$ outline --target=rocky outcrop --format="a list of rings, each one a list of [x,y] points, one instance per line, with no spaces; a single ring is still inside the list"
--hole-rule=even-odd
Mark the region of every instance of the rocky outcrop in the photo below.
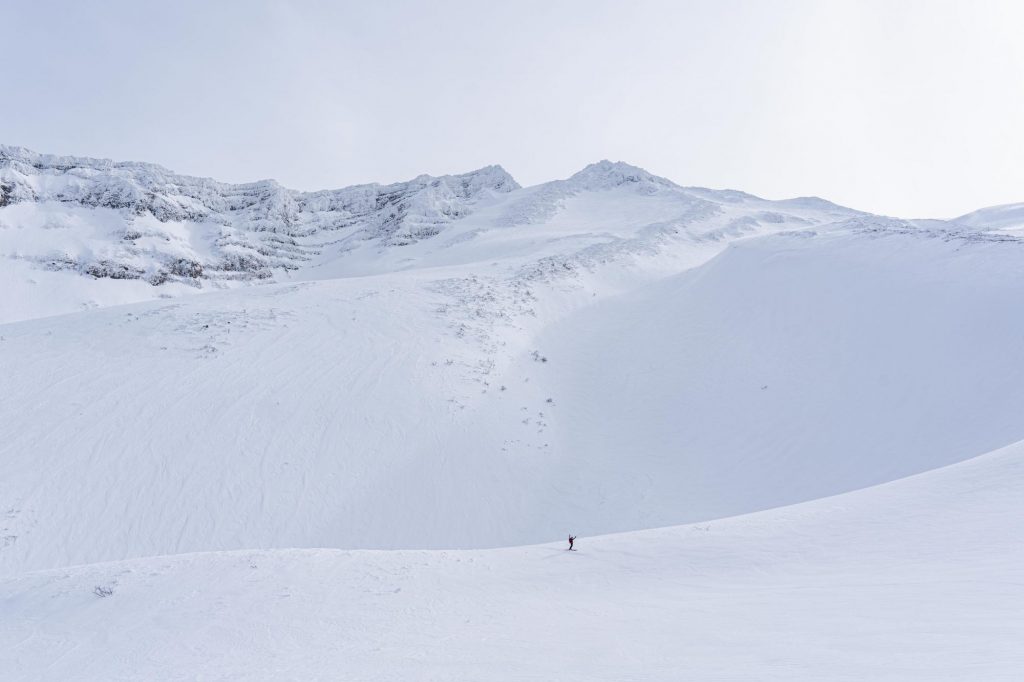
[[[410,181],[384,185],[371,184],[316,192],[302,192],[284,188],[272,179],[237,185],[177,174],[153,164],[40,154],[20,147],[0,146],[0,208],[29,203],[56,216],[49,222],[65,220],[68,230],[81,227],[62,213],[61,208],[106,210],[80,218],[89,224],[89,247],[76,254],[31,253],[31,257],[74,262],[75,268],[92,277],[143,278],[157,285],[172,280],[267,278],[277,269],[295,269],[319,253],[327,243],[375,240],[385,246],[403,246],[438,235],[448,223],[470,214],[479,200],[520,187],[501,167],[492,166],[465,174],[434,177],[423,175]],[[26,220],[20,212],[14,220]]]

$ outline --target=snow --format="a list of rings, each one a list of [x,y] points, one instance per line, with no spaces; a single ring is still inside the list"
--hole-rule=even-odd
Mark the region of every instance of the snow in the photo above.
[[[1021,671],[1021,500],[1024,398],[1023,245],[998,206],[955,221],[906,221],[863,214],[814,197],[770,202],[740,191],[682,187],[624,163],[601,161],[566,179],[522,189],[497,165],[460,175],[301,193],[267,180],[240,186],[181,176],[153,165],[43,155],[0,146],[0,534],[0,669],[12,679],[1018,679]],[[572,531],[581,537],[573,554],[558,544]]]
[[[577,552],[566,552],[563,543],[493,550],[358,552],[320,549],[228,552],[159,557],[54,570],[0,580],[0,664],[9,680],[207,679],[482,680],[756,679],[761,680],[1017,680],[1024,663],[1018,636],[1024,626],[1024,541],[1019,522],[1024,484],[1024,446],[1018,444],[974,460],[871,489],[753,515],[620,535],[579,538]]]
[[[543,389],[556,398],[550,446],[573,457],[574,502],[603,493],[589,505],[587,532],[605,532],[739,514],[865,487],[958,461],[1024,438],[1024,345],[1024,326],[1018,313],[1024,290],[1019,271],[1024,244],[974,243],[898,233],[880,236],[838,226],[825,233],[797,232],[738,242],[704,266],[587,307],[545,329],[534,342],[549,358]],[[619,472],[626,458],[638,471]]]
[[[543,267],[486,278],[474,263],[416,268],[395,273],[260,286],[5,325],[0,368],[9,388],[0,398],[0,454],[7,468],[0,490],[15,510],[2,533],[15,539],[0,554],[4,573],[167,553],[262,547],[423,548],[493,547],[553,540],[568,526],[588,535],[648,528],[744,513],[848,491],[970,458],[1024,437],[1019,417],[1024,409],[1024,326],[1016,313],[1024,286],[1017,274],[1024,252],[1017,241],[961,241],[933,234],[840,222],[823,231],[786,232],[724,244],[695,237],[647,252],[603,233]],[[674,263],[665,249],[711,258],[696,268],[652,279],[649,274]],[[560,235],[537,246],[540,254],[569,242]]]
[[[954,219],[953,222],[969,226],[975,228],[1012,234],[1020,237],[1024,231],[1024,202],[984,208]]]
[[[289,191],[271,180],[235,185],[175,174],[156,165],[38,154],[19,147],[0,146],[0,259],[33,263],[40,274],[27,277],[20,272],[3,278],[20,295],[0,302],[0,321],[12,321],[134,301],[194,293],[204,288],[225,288],[240,282],[265,281],[301,267],[327,247],[346,241],[372,241],[384,245],[407,245],[436,235],[451,221],[470,215],[477,203],[519,188],[501,167],[491,166],[461,175],[436,177],[420,176],[408,182],[309,192]],[[69,286],[60,272],[82,273],[94,278],[135,280],[131,287]],[[132,291],[128,298],[115,292]]]
[[[544,364],[533,351],[556,343],[540,333],[581,307],[647,286],[711,257],[728,243],[719,230],[740,220],[739,236],[811,223],[806,215],[758,223],[766,202],[729,214],[678,189],[660,195],[614,183],[593,193],[577,188],[545,225],[486,226],[501,204],[482,207],[452,231],[474,230],[476,238],[438,247],[430,240],[375,255],[349,251],[294,274],[301,282],[254,287],[6,324],[0,366],[11,390],[0,397],[0,454],[8,469],[0,489],[15,511],[2,532],[12,540],[0,554],[0,571],[11,572],[158,554],[261,547],[433,548],[502,546],[549,540],[570,523],[589,533],[636,529],[719,514],[715,504],[681,506],[671,483],[693,476],[666,458],[664,448],[618,457],[619,465],[604,464],[610,454],[571,442],[593,419],[577,416],[557,366],[572,362],[565,352]],[[672,423],[654,433],[676,443]],[[353,261],[363,276],[338,277]],[[646,312],[654,320],[665,314],[656,301]],[[393,260],[400,254],[416,265],[402,270]],[[730,514],[764,507],[750,504],[729,508]]]

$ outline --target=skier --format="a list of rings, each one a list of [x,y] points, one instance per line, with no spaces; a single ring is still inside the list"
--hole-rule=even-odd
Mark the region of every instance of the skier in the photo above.
[[[576,536],[570,535],[568,538],[569,545],[569,549],[570,551],[574,551],[573,545],[576,538]]]

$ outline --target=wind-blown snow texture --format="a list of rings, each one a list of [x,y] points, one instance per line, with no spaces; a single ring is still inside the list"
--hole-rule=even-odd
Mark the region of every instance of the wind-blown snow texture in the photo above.
[[[627,164],[600,162],[567,179],[521,189],[499,166],[461,175],[309,193],[286,190],[272,181],[235,185],[176,175],[157,166],[42,155],[0,146],[0,466],[0,646],[16,679],[211,678],[448,679],[704,679],[716,676],[769,679],[1016,679],[1022,671],[1016,643],[1022,622],[1019,446],[985,454],[1024,439],[1023,249],[1007,207],[985,209],[952,221],[907,221],[864,214],[814,198],[770,202],[737,191],[684,188]],[[487,549],[558,540],[572,531],[582,536],[580,553],[545,547]],[[941,471],[827,500],[810,501],[937,469]],[[400,552],[281,551],[322,547]]]

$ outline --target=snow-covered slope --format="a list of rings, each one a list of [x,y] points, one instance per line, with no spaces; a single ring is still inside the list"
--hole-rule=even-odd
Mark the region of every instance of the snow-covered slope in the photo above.
[[[768,202],[739,193],[687,190],[628,166],[603,161],[564,181],[505,193],[428,239],[401,247],[365,242],[323,254],[293,275],[301,280],[4,325],[0,369],[10,388],[0,396],[0,456],[6,468],[0,491],[10,508],[1,529],[0,570],[8,572],[156,554],[268,547],[418,548],[493,547],[557,539],[570,527],[589,535],[738,514],[850,490],[955,462],[1023,438],[1022,323],[1021,243],[945,226],[927,230],[899,221],[865,216],[818,201]]]
[[[587,514],[603,520],[594,531],[618,530],[724,516],[819,497],[887,481],[985,452],[1024,437],[1024,321],[1020,314],[1024,291],[1024,242],[974,241],[946,232],[908,231],[874,221],[858,220],[819,231],[793,232],[737,243],[702,267],[597,303],[545,329],[534,342],[550,357],[544,386],[558,401],[550,447],[578,456],[573,475],[574,498],[589,497],[602,511]],[[617,474],[625,459],[646,473]]]
[[[42,650],[69,648],[50,669],[54,678],[174,677],[165,662],[212,655],[211,677],[330,677],[330,672],[303,666],[289,646],[340,640],[350,643],[315,661],[347,660],[346,675],[363,680],[373,660],[387,665],[377,677],[482,678],[560,677],[548,663],[577,657],[544,644],[541,635],[578,631],[591,666],[561,676],[625,678],[650,661],[664,662],[647,677],[677,680],[690,659],[698,676],[827,677],[826,651],[849,645],[850,679],[885,678],[861,652],[878,650],[882,623],[895,607],[902,648],[889,652],[884,672],[963,678],[954,653],[990,655],[970,668],[993,680],[1018,664],[1007,644],[1018,598],[1019,537],[1008,520],[1019,513],[1020,447],[973,459],[1024,438],[1024,277],[1024,242],[994,218],[912,222],[869,215],[811,198],[770,202],[738,191],[685,188],[624,163],[599,162],[564,180],[521,188],[498,166],[463,175],[311,193],[288,191],[269,181],[238,186],[176,175],[156,166],[46,156],[0,147],[0,576],[0,635],[23,679],[40,672]],[[183,628],[171,650],[129,646],[105,663],[95,647],[138,628],[166,641],[163,628]],[[634,531],[593,541],[603,554],[493,548],[553,541],[572,531],[585,536]],[[864,489],[854,494],[722,522],[712,520]],[[166,619],[141,627],[138,618],[169,603]],[[811,642],[812,654],[785,646],[783,634]],[[956,610],[942,613],[935,600],[953,593]],[[574,590],[588,605],[558,610]],[[889,486],[886,482],[940,467],[948,468]],[[269,630],[229,626],[270,620]],[[110,598],[90,594],[97,585],[115,589]],[[62,567],[137,558],[128,564]],[[637,531],[700,521],[687,528]]]
[[[997,206],[987,207],[956,218],[953,222],[978,229],[1021,236],[1024,231],[1024,202]]]
[[[1024,667],[1019,635],[1024,629],[1024,534],[1019,523],[1024,497],[1024,449],[1019,444],[980,458],[880,487],[759,514],[687,526],[581,539],[572,554],[561,544],[491,550],[364,552],[328,550],[243,551],[152,558],[71,568],[0,579],[0,664],[5,680],[415,680],[744,680],[1015,681]]]

